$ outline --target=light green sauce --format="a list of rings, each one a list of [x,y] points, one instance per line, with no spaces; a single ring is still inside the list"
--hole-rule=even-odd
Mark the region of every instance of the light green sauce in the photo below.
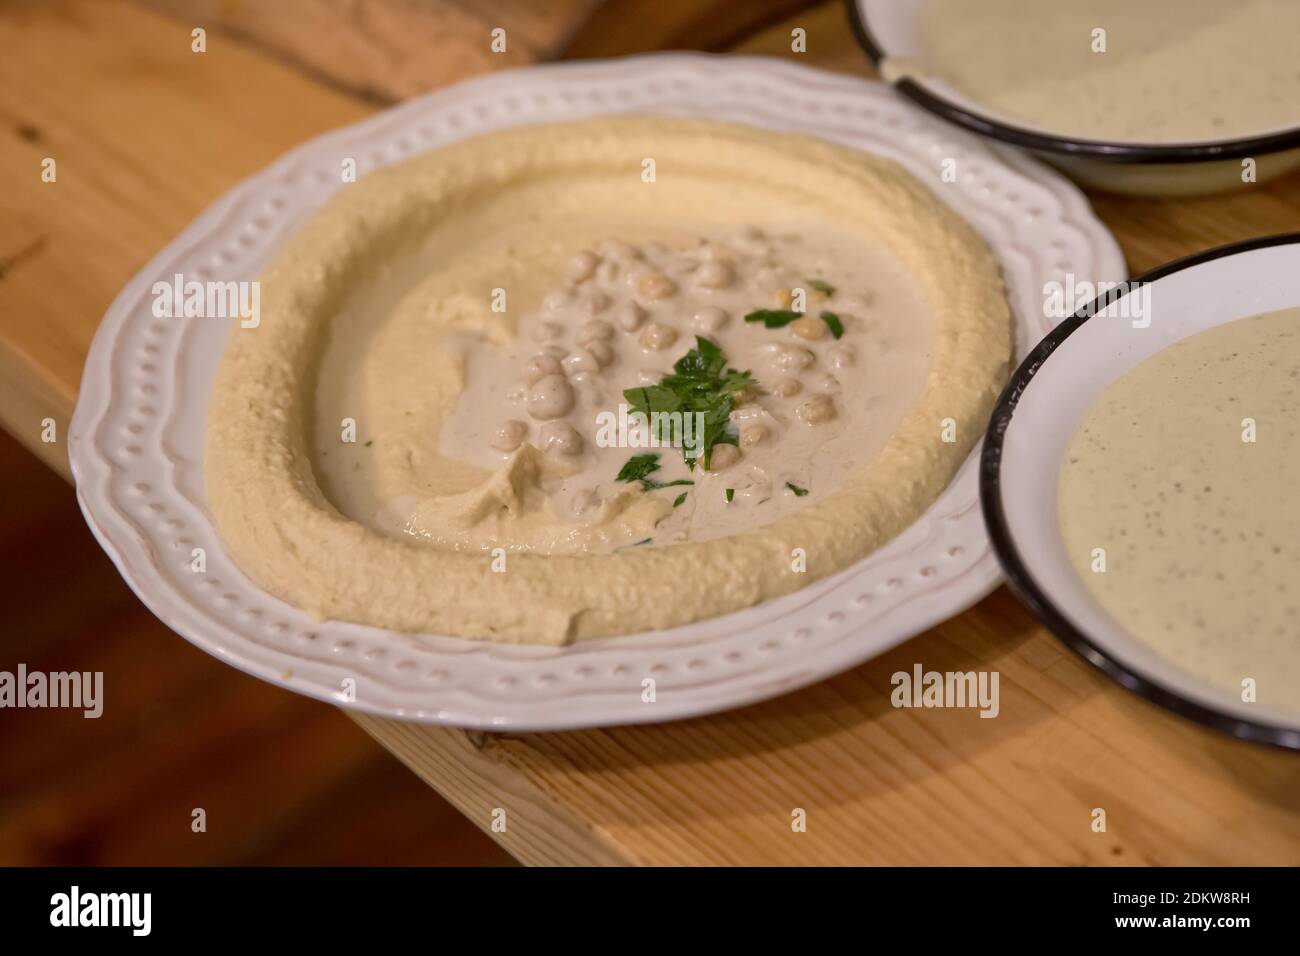
[[[939,78],[976,103],[1014,121],[1059,134],[1117,142],[1155,143],[1216,141],[1300,126],[1300,2],[1293,0],[951,0],[930,0],[923,15],[921,57],[894,69]],[[1105,30],[1105,52],[1094,52],[1094,30]]]
[[[1187,672],[1240,695],[1246,678],[1255,680],[1259,703],[1300,708],[1300,308],[1233,321],[1189,337],[1151,357],[1108,386],[1069,443],[1059,482],[1059,521],[1071,561],[1098,602],[1135,637]],[[1105,571],[1098,572],[1096,549],[1104,550]]]

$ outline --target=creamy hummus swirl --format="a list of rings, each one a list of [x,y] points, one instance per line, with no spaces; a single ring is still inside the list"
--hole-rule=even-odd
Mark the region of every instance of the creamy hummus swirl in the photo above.
[[[224,543],[243,571],[271,592],[315,615],[395,629],[517,642],[549,643],[668,627],[739,609],[800,587],[860,559],[912,522],[942,490],[981,433],[1010,361],[1010,321],[997,264],[976,232],[894,163],[817,140],[716,123],[639,116],[513,129],[460,143],[348,184],[280,250],[262,277],[262,318],[257,328],[234,329],[210,399],[206,456],[209,505]],[[805,497],[787,496],[772,520],[652,546],[573,547],[571,516],[555,515],[543,494],[554,459],[529,441],[503,447],[497,467],[448,455],[442,432],[467,393],[466,335],[506,353],[516,341],[522,317],[539,310],[576,250],[612,237],[676,248],[692,236],[724,234],[742,223],[797,237],[813,227],[907,277],[927,333],[906,335],[907,310],[892,306],[866,317],[856,333],[902,343],[895,360],[918,370],[905,398],[873,425],[883,430],[862,461]],[[671,496],[629,485],[599,503],[610,512],[609,534],[659,526],[671,509]],[[887,379],[880,360],[861,350],[851,374]]]

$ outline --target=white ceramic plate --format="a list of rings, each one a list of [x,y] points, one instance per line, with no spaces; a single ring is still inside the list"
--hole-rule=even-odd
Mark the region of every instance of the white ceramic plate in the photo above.
[[[253,280],[273,248],[338,187],[341,159],[354,157],[360,174],[477,133],[508,126],[620,112],[699,116],[814,134],[899,160],[986,235],[1004,268],[1017,318],[1021,353],[1047,330],[1041,307],[1041,284],[1068,271],[1090,279],[1123,279],[1124,265],[1115,243],[1071,185],[1033,162],[953,130],[876,84],[765,59],[676,54],[539,67],[492,75],[417,99],[304,145],[219,200],[132,280],[110,307],[91,347],[68,445],[79,497],[89,524],[132,588],[160,619],[201,648],[257,676],[305,694],[380,715],[467,727],[544,730],[671,719],[738,706],[798,688],[860,663],[967,607],[990,591],[1000,576],[979,516],[975,456],[918,523],[862,563],[783,599],[688,627],[551,648],[471,642],[443,636],[401,634],[335,621],[318,622],[255,587],[225,556],[205,508],[202,450],[207,394],[230,327],[220,319],[163,320],[152,318],[150,286],[177,273],[201,280]],[[939,185],[942,160],[958,159],[959,182]],[[194,547],[207,550],[206,574],[189,570]],[[642,703],[642,680],[656,680],[656,702]]]
[[[1130,636],[1092,597],[1070,563],[1057,522],[1057,485],[1065,449],[1077,426],[1105,388],[1144,359],[1186,337],[1224,323],[1262,313],[1300,306],[1300,234],[1246,242],[1213,250],[1164,266],[1139,278],[1150,283],[1149,327],[1138,328],[1122,316],[1124,296],[1116,296],[1092,320],[1077,316],[1063,323],[1031,352],[1013,378],[993,415],[981,462],[981,496],[990,534],[1012,587],[1060,639],[1126,687],[1178,713],[1243,738],[1300,749],[1300,711],[1243,702],[1240,697],[1187,674]]]
[[[1257,182],[1279,176],[1300,164],[1300,124],[1243,138],[1214,141],[1175,143],[1107,142],[1071,136],[1025,124],[1024,120],[1000,114],[970,99],[939,79],[902,77],[894,84],[900,93],[942,118],[1000,142],[1031,150],[1085,184],[1124,193],[1187,195],[1241,187],[1241,159],[1248,157],[1257,161]],[[860,44],[877,68],[886,57],[918,57],[921,51],[921,18],[928,0],[846,0],[850,21]]]

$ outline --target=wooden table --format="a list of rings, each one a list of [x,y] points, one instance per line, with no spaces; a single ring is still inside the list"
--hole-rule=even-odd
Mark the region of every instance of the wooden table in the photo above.
[[[528,863],[1119,864],[1300,864],[1300,757],[1242,744],[1165,714],[1106,680],[1060,646],[1003,588],[976,607],[869,664],[797,693],[731,713],[667,725],[542,735],[486,735],[357,717],[372,735],[485,829],[494,807],[508,808],[508,830],[494,837]],[[289,62],[254,37],[213,29],[206,54],[190,52],[192,22],[168,18],[136,2],[17,3],[0,6],[0,412],[0,424],[67,478],[63,436],[75,400],[82,362],[98,320],[119,287],[196,214],[229,187],[309,136],[365,116],[377,108],[373,77],[361,89],[309,62]],[[1093,195],[1094,207],[1118,236],[1134,272],[1210,245],[1300,228],[1300,174],[1214,198],[1171,201]],[[888,704],[890,674],[919,662],[933,670],[995,669],[1001,673],[1001,715],[990,722],[971,711],[895,710]],[[836,2],[759,32],[737,49],[799,58],[828,68],[869,73]],[[807,54],[789,52],[789,30],[807,29]],[[40,441],[45,417],[58,422],[59,443]],[[41,182],[44,157],[57,159],[57,182]],[[806,833],[791,829],[795,807],[807,812]],[[1093,808],[1106,810],[1106,832],[1093,832]]]

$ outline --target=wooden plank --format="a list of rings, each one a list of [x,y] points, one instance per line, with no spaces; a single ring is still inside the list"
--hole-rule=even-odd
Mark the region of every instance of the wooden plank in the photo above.
[[[542,5],[530,0],[388,0],[363,5],[345,0],[277,0],[273,3],[238,0],[144,0],[189,28],[202,27],[258,48],[347,91],[380,102],[390,102],[488,71],[563,57],[596,57],[667,48],[721,49],[765,26],[812,4],[817,0],[748,0],[742,5],[729,0],[554,0]],[[498,52],[492,48],[493,30],[504,29],[505,49]]]
[[[0,177],[7,184],[0,197],[0,365],[0,423],[49,465],[67,476],[66,454],[62,443],[89,342],[104,311],[127,280],[218,195],[304,139],[366,115],[372,108],[229,42],[213,41],[205,54],[192,53],[186,28],[121,1],[6,6],[0,9]],[[41,419],[54,417],[61,441],[50,445],[40,441]],[[42,182],[42,160],[55,159],[57,181]]]
[[[503,845],[530,863],[1300,863],[1300,801],[1293,755],[1242,745],[1168,716],[1093,673],[1051,639],[1004,589],[971,610],[865,666],[801,692],[741,711],[669,725],[560,734],[489,737],[365,718],[358,721],[480,825],[488,828],[493,807],[508,812]],[[196,59],[183,26],[120,4],[62,3],[0,11],[0,136],[12,137],[0,155],[0,175],[15,186],[0,197],[0,260],[44,238],[44,243],[0,275],[0,415],[6,428],[29,437],[37,414],[66,418],[93,326],[118,287],[201,207],[238,179],[313,132],[363,115],[368,107],[265,57],[225,42]],[[1096,197],[1136,269],[1218,242],[1295,227],[1300,175],[1236,195],[1172,201]],[[935,670],[995,669],[1001,673],[1002,714],[990,722],[970,712],[894,710],[888,703],[889,675],[918,663]],[[866,71],[834,2],[764,33],[743,48]],[[41,156],[60,156],[58,184],[39,183]],[[789,52],[791,27],[808,30],[808,54]],[[807,833],[793,833],[789,822],[796,807],[808,812]],[[1091,832],[1092,809],[1108,811],[1108,832]],[[63,50],[57,64],[41,53]]]
[[[653,50],[688,49],[711,51],[726,50],[747,37],[802,10],[815,6],[818,0],[747,0],[742,4],[727,0],[604,0],[576,28],[558,52],[565,58],[606,57]]]
[[[273,3],[230,0],[147,0],[150,6],[169,15],[186,28],[203,27],[214,35],[237,38],[242,45],[256,47],[354,94],[385,102],[400,99],[490,70],[529,64],[554,55],[563,40],[601,0],[553,0],[543,8],[526,0],[497,0],[480,4],[440,0],[388,0],[382,3],[358,3],[339,0],[277,0]],[[504,51],[494,53],[492,30],[505,29]]]

